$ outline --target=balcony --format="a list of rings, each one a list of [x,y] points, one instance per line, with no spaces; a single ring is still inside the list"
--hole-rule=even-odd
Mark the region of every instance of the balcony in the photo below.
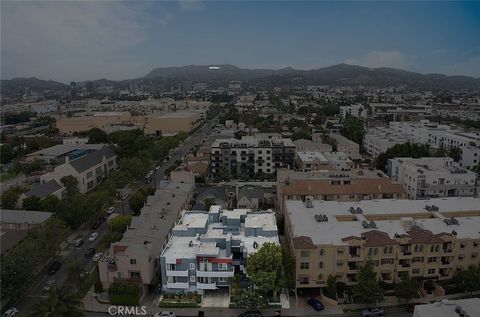
[[[166,276],[179,277],[187,277],[188,275],[188,270],[181,271],[179,270],[166,270]]]
[[[201,283],[197,282],[197,289],[202,290],[217,290],[216,283]]]
[[[229,271],[209,271],[197,270],[196,272],[196,276],[199,277],[233,277],[234,275],[234,271],[233,269]]]
[[[167,282],[167,288],[172,289],[188,289],[189,287],[189,283],[187,282],[177,282],[175,283],[171,282]]]

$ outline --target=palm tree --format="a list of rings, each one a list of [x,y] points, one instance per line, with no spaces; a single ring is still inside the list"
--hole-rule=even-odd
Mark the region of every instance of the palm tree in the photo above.
[[[33,317],[83,317],[84,313],[82,309],[82,305],[80,299],[73,293],[69,292],[65,289],[60,289],[53,287],[49,293],[49,297],[43,300],[35,302],[34,311],[28,316]]]

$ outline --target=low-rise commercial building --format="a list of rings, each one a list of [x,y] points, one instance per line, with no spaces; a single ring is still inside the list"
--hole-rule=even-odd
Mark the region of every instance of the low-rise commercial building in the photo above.
[[[327,276],[337,276],[337,281],[352,285],[357,282],[358,268],[371,260],[378,277],[386,283],[398,282],[406,273],[413,278],[442,280],[452,278],[455,271],[480,266],[480,198],[458,197],[425,200],[385,199],[368,200],[356,202],[344,202],[313,200],[298,201],[287,200],[285,210],[286,233],[289,247],[296,259],[295,275],[297,288],[317,288],[326,286]]]
[[[244,136],[241,140],[235,139],[219,139],[214,142],[211,147],[211,172],[213,176],[218,177],[224,174],[230,175],[234,178],[247,178],[262,175],[274,175],[277,168],[293,168],[295,159],[295,146],[290,139],[281,139],[277,138],[265,139],[261,139],[250,136]]]
[[[148,196],[147,201],[141,211],[140,215],[133,217],[130,225],[120,241],[112,243],[105,255],[99,262],[100,279],[104,288],[108,288],[112,282],[119,281],[137,283],[142,286],[145,295],[149,288],[160,283],[160,266],[159,257],[169,238],[173,227],[179,221],[182,210],[190,208],[195,187],[193,177],[183,177],[186,172],[174,172],[171,176],[171,180],[162,182],[154,195]],[[191,182],[185,182],[188,178]]]
[[[358,144],[339,134],[335,133],[330,133],[329,136],[334,139],[337,143],[337,147],[336,151],[346,153],[349,158],[354,159],[361,159],[361,156],[359,152],[359,146]]]
[[[274,213],[270,211],[253,212],[247,209],[224,210],[219,206],[215,205],[210,208],[208,213],[201,211],[185,211],[181,219],[174,228],[172,235],[160,258],[161,265],[162,287],[164,292],[192,292],[203,293],[208,290],[228,289],[235,272],[245,275],[248,256],[254,253],[265,243],[269,242],[279,244],[277,228]]]
[[[304,139],[300,139],[293,142],[295,144],[297,152],[298,151],[317,151],[322,153],[324,152],[328,152],[332,151],[332,146],[328,144],[319,142],[314,142],[310,140]]]
[[[355,105],[344,106],[340,106],[340,114],[341,118],[346,118],[347,116],[351,116],[361,118],[366,118],[367,116],[367,112],[363,105],[359,104],[355,104]]]
[[[146,135],[147,134],[162,135],[166,136],[170,135],[174,135],[182,131],[186,132],[190,132],[194,128],[195,128],[202,117],[202,113],[198,112],[173,112],[161,115],[153,115],[145,117],[144,131]]]
[[[73,143],[68,144],[60,144],[31,153],[25,156],[26,161],[31,162],[37,160],[42,160],[51,165],[56,165],[61,164],[65,162],[65,157],[68,157],[68,159],[72,160],[84,155],[95,151],[105,146],[105,144],[95,144]]]
[[[331,168],[337,170],[348,171],[352,169],[355,165],[355,163],[351,160],[350,159],[346,153],[340,152],[327,152],[323,153],[324,156],[327,160]]]
[[[446,157],[424,157],[422,158],[398,158],[390,159],[388,163],[388,175],[395,181],[402,183],[404,186],[409,198],[414,199],[420,199],[430,197],[474,196],[477,191],[477,173],[459,167],[452,158]]]
[[[296,151],[296,165],[298,170],[305,171],[313,171],[325,169],[329,169],[329,162],[321,152],[317,151]]]
[[[105,130],[108,126],[115,125],[121,125],[130,124],[131,116],[130,112],[95,112],[93,113],[85,113],[68,118],[64,117],[57,119],[56,126],[59,130],[60,134],[64,134],[66,135],[71,134],[75,132],[79,132],[86,131],[93,128],[97,128]]]

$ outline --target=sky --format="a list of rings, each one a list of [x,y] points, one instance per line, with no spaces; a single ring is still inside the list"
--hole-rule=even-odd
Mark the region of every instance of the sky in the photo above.
[[[281,68],[290,66],[299,69],[312,69],[344,63],[373,67],[392,67],[425,73],[440,73],[480,77],[480,2],[391,2],[249,1],[107,1],[22,1],[2,0],[1,5],[1,78],[34,77],[65,82],[105,78],[115,80],[142,77],[156,67],[193,65],[231,64],[245,68]]]

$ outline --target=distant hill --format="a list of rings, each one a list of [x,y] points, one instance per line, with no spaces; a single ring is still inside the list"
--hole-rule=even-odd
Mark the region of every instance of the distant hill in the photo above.
[[[296,84],[325,85],[355,85],[376,86],[380,87],[405,85],[425,89],[440,89],[451,88],[455,89],[468,88],[480,88],[480,78],[476,78],[464,76],[448,76],[440,74],[423,74],[391,68],[369,68],[360,66],[344,64],[340,64],[332,66],[311,70],[297,70],[290,67],[277,70],[263,69],[244,69],[231,65],[215,65],[220,69],[211,69],[211,66],[191,66],[156,68],[142,78],[148,79],[161,78],[179,81],[184,80],[193,81],[203,81],[207,82],[216,81],[226,82],[232,80],[247,81],[256,84],[271,86],[278,85],[289,85],[293,80]]]
[[[67,85],[56,81],[48,80],[43,80],[33,77],[29,78],[16,78],[8,80],[1,80],[0,83],[2,91],[15,91],[13,90],[21,91],[25,89],[25,87],[29,87],[33,91],[37,92],[41,92],[45,90],[52,90],[67,89],[70,87]]]

